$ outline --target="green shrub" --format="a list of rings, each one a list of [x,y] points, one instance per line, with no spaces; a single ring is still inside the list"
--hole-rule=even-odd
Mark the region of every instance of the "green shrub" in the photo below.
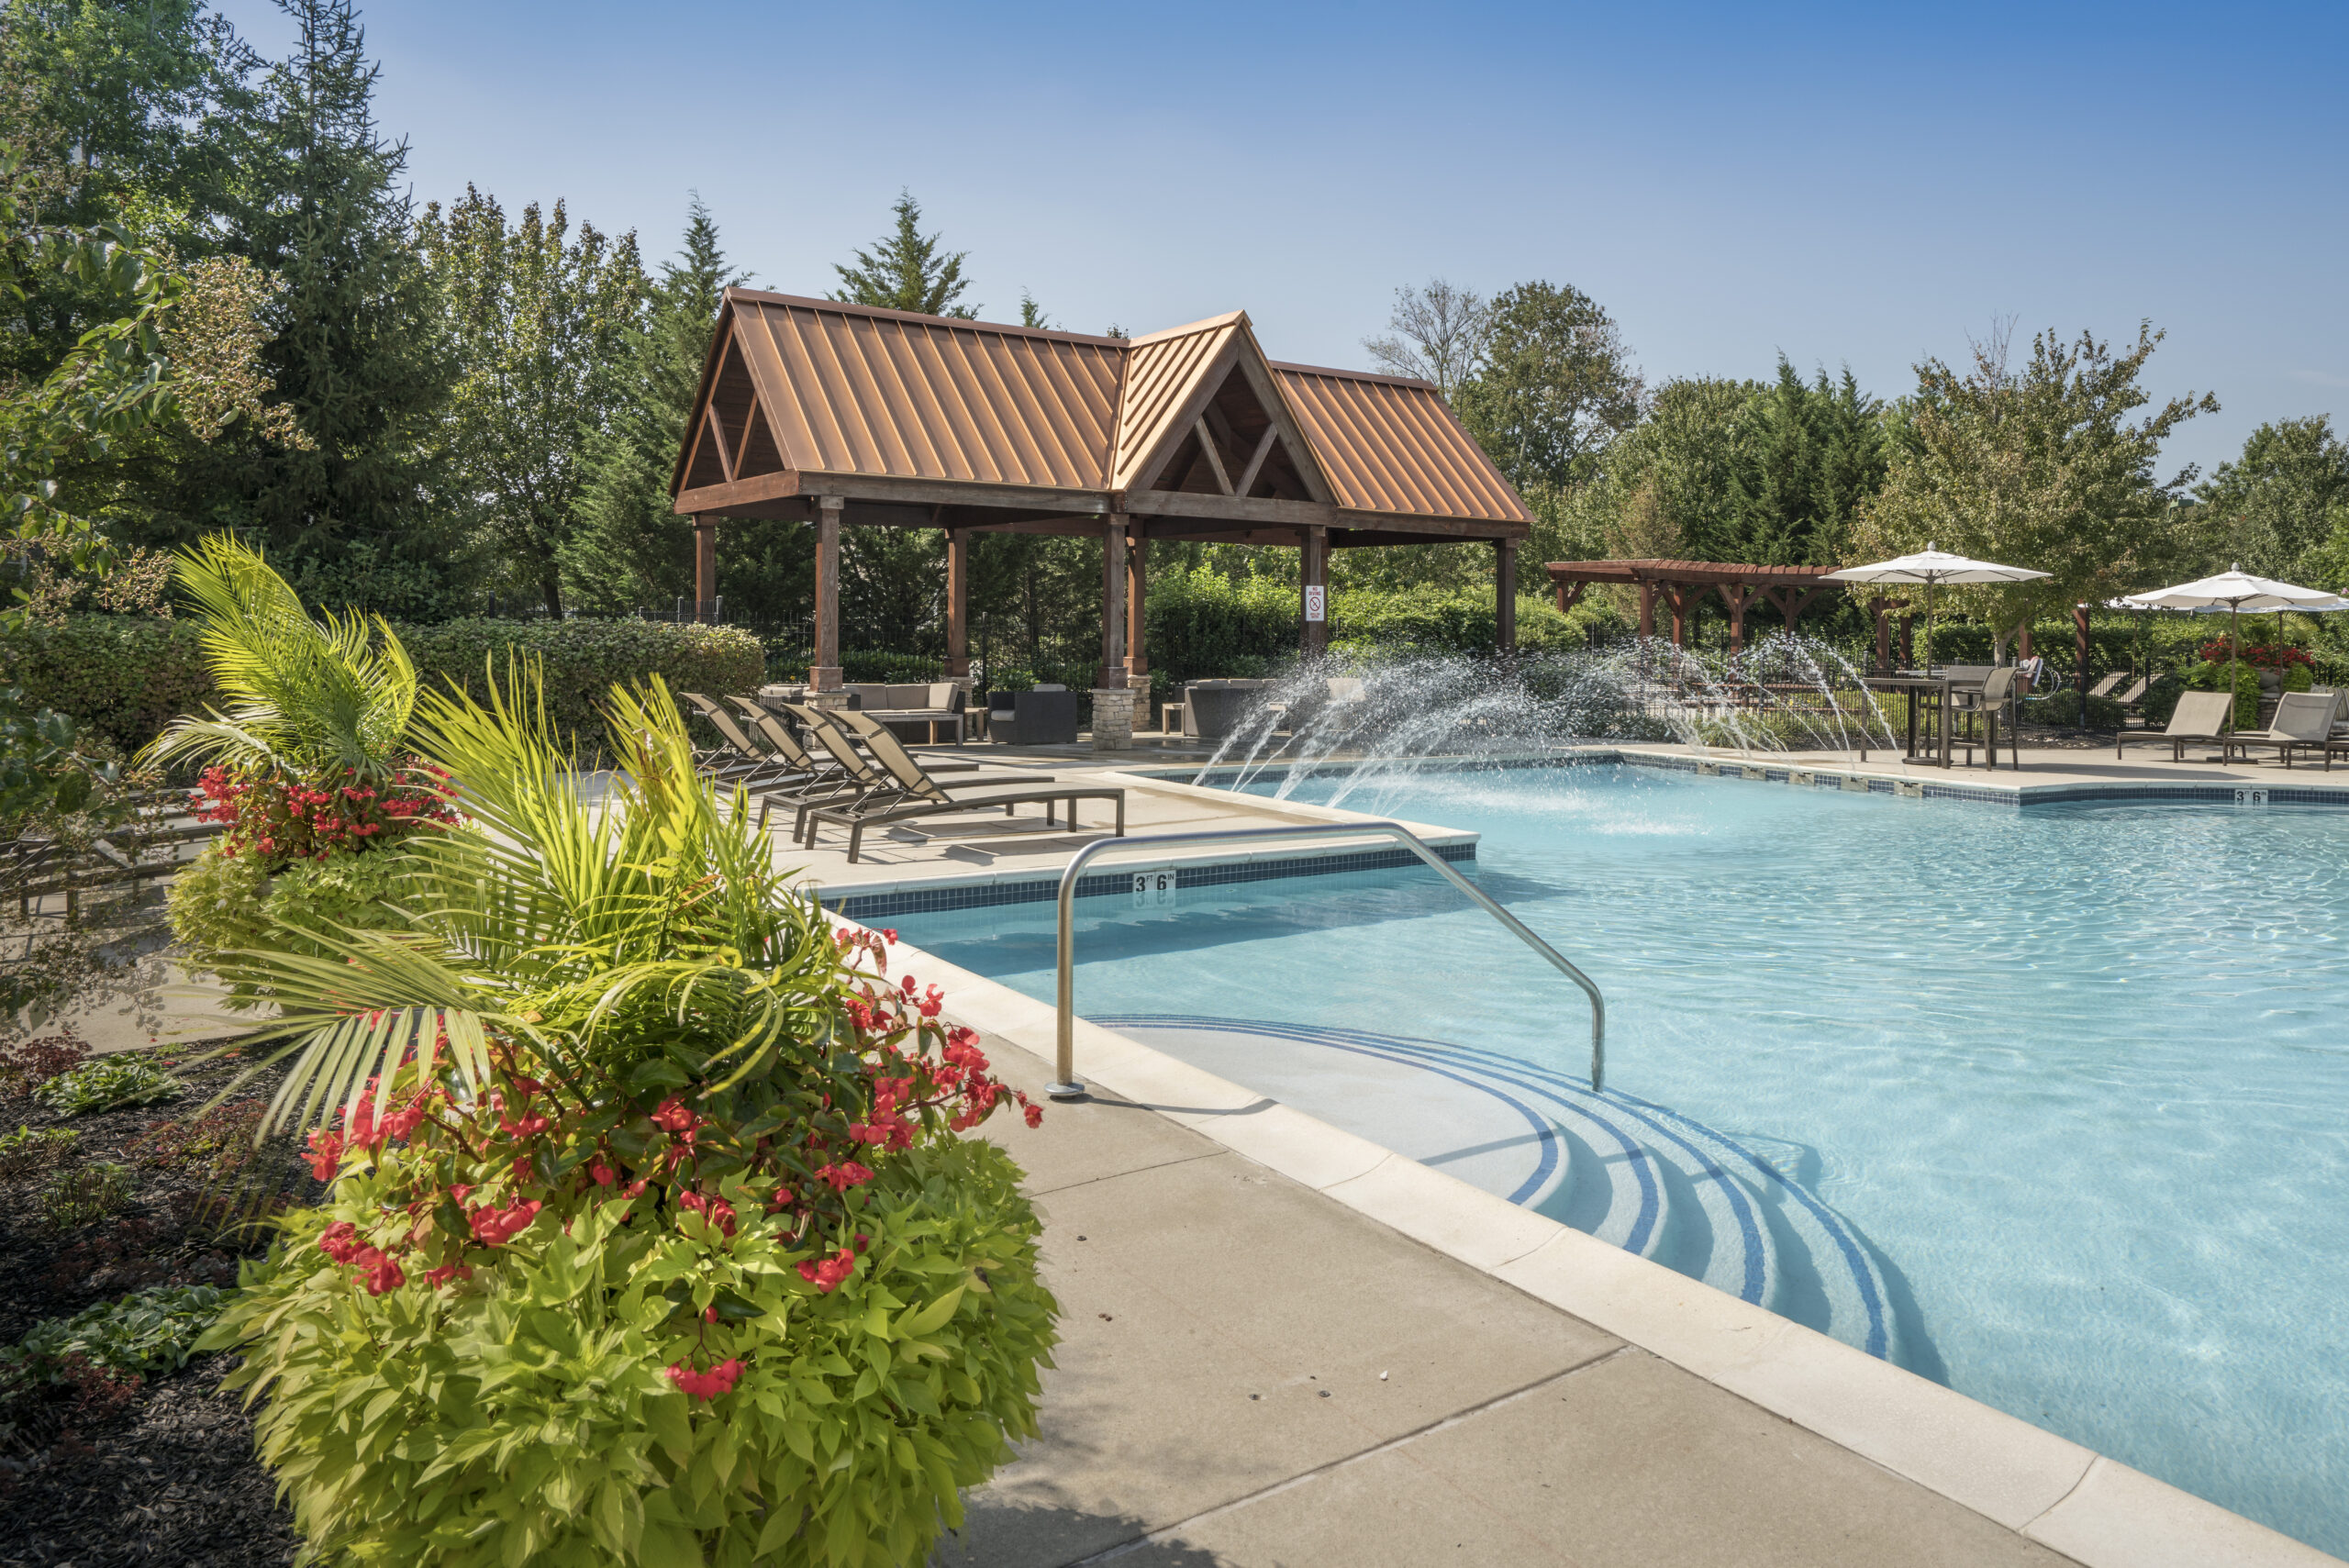
[[[186,1363],[200,1335],[216,1321],[227,1301],[227,1293],[210,1285],[151,1287],[87,1308],[71,1318],[43,1320],[28,1332],[18,1345],[0,1351],[0,1370],[27,1381],[54,1383],[64,1380],[66,1357],[77,1355],[120,1375],[139,1375],[173,1372]]]
[[[1000,1148],[962,1136],[1018,1095],[994,1078],[972,1032],[939,1022],[940,999],[889,984],[882,938],[842,931],[785,884],[766,835],[696,772],[684,725],[662,691],[609,693],[616,787],[593,800],[561,785],[562,757],[524,672],[494,713],[458,698],[425,700],[419,746],[455,778],[477,829],[416,837],[405,848],[419,923],[410,937],[359,932],[334,964],[267,951],[227,973],[263,984],[284,1010],[287,1099],[340,1106],[310,1139],[311,1171],[332,1184],[324,1208],[296,1213],[202,1348],[241,1347],[232,1385],[267,1393],[257,1437],[317,1559],[455,1568],[541,1562],[913,1564],[1033,1420],[1056,1307],[1037,1275],[1038,1224]]]
[[[2250,664],[2239,662],[2233,665],[2235,697],[2233,727],[2238,730],[2257,729],[2260,691],[2257,669]],[[2220,692],[2227,690],[2229,665],[2226,662],[2204,662],[2190,668],[2186,674],[2184,684],[2188,689]]]
[[[191,621],[137,616],[81,615],[68,617],[61,626],[20,625],[0,635],[0,662],[9,671],[8,683],[21,686],[28,706],[53,708],[128,754],[144,746],[173,717],[199,707],[215,694],[200,653],[197,627]]]
[[[127,1207],[133,1192],[132,1172],[123,1164],[108,1162],[91,1162],[60,1170],[41,1193],[39,1202],[44,1219],[58,1230],[71,1229],[109,1216]]]
[[[478,700],[488,693],[485,673],[494,660],[502,678],[509,653],[535,653],[542,662],[548,716],[559,730],[574,733],[590,751],[604,733],[600,706],[614,684],[640,684],[657,673],[671,689],[719,695],[752,693],[765,679],[766,655],[754,633],[734,627],[618,619],[515,621],[473,618],[425,627],[395,628],[429,691],[447,691],[452,684]]]
[[[331,942],[347,929],[399,929],[406,924],[393,907],[398,873],[395,856],[376,852],[335,854],[323,861],[297,861],[270,874],[256,854],[231,852],[216,843],[183,870],[166,891],[171,924],[192,973],[215,973],[228,954],[265,947],[318,957],[330,956],[335,950],[317,940],[320,932]],[[257,1000],[249,987],[231,987],[232,1001],[244,1006]]]
[[[71,1155],[79,1136],[74,1130],[61,1128],[33,1129],[21,1124],[16,1132],[0,1137],[0,1178],[13,1178],[57,1166]]]
[[[434,625],[394,626],[428,686],[440,690],[450,678],[479,693],[485,660],[511,649],[535,651],[547,662],[550,708],[564,727],[594,738],[601,732],[594,703],[613,682],[639,682],[658,672],[674,688],[748,693],[763,682],[766,658],[753,634],[733,628],[621,620],[510,621],[477,618]],[[220,695],[204,662],[194,621],[141,617],[70,616],[61,628],[19,627],[0,638],[0,667],[10,673],[2,683],[21,684],[27,706],[53,708],[128,753],[144,746],[173,717],[218,702]]]
[[[122,1107],[176,1099],[185,1093],[184,1086],[141,1052],[125,1051],[96,1058],[38,1086],[33,1095],[61,1115],[70,1117]]]

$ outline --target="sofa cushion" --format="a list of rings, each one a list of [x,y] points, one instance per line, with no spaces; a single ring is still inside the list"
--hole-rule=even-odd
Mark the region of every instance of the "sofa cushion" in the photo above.
[[[927,684],[892,684],[886,687],[886,706],[893,709],[908,709],[927,706],[930,688]]]
[[[952,681],[930,683],[926,688],[927,695],[924,706],[934,710],[958,711],[963,705],[960,699],[959,683]]]
[[[863,711],[873,711],[887,706],[886,695],[888,689],[885,685],[878,684],[844,684],[841,689],[857,698],[857,707]]]

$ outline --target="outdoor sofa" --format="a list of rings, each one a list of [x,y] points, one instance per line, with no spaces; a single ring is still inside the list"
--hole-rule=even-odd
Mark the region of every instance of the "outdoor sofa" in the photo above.
[[[855,699],[854,707],[891,725],[927,723],[930,741],[936,743],[940,727],[952,725],[955,745],[963,740],[964,712],[963,685],[958,680],[908,684],[862,683],[845,684],[842,689]]]
[[[1186,737],[1217,741],[1230,737],[1271,682],[1263,680],[1217,679],[1190,682],[1184,688],[1183,734]]]
[[[990,697],[987,735],[990,740],[1010,745],[1060,745],[1075,743],[1078,733],[1078,695],[1059,684],[1043,684],[1020,692],[995,692]]]

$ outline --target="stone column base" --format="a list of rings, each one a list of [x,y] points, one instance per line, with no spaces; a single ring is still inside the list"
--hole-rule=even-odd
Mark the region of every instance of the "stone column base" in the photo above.
[[[1130,688],[1097,687],[1092,693],[1094,702],[1092,744],[1096,752],[1130,750],[1133,738],[1136,700],[1147,695]]]

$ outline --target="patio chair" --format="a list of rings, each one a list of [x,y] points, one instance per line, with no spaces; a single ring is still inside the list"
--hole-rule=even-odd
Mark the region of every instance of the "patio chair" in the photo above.
[[[874,756],[883,763],[896,787],[894,801],[876,790],[859,801],[819,807],[806,813],[805,846],[813,849],[821,825],[830,823],[850,828],[848,863],[857,864],[865,828],[945,814],[1004,807],[1007,817],[1021,804],[1043,804],[1047,826],[1054,825],[1056,808],[1065,801],[1070,829],[1077,828],[1077,800],[1109,799],[1116,803],[1116,836],[1124,837],[1125,789],[1113,786],[1085,786],[1048,781],[1019,780],[1019,786],[960,799],[946,793],[958,784],[941,784],[930,777],[893,735],[874,743]],[[829,745],[841,735],[829,726],[819,736]],[[988,787],[990,781],[960,781],[959,787]]]
[[[870,751],[874,751],[876,740],[885,739],[891,743],[902,747],[904,742],[887,724],[896,721],[894,715],[884,715],[851,708],[828,710],[828,716]],[[978,772],[984,764],[976,762],[945,762],[931,760],[923,764],[932,773]]]
[[[2185,748],[2189,743],[2225,744],[2232,728],[2230,720],[2233,694],[2220,692],[2188,691],[2181,694],[2168,725],[2161,731],[2143,730],[2124,733],[2117,738],[2116,757],[2123,756],[2126,744],[2152,741],[2172,745],[2174,762],[2183,762]]]
[[[2126,672],[2113,672],[2109,673],[2089,689],[2088,695],[2090,698],[2108,698],[2128,677]]]
[[[2332,720],[2338,699],[2332,694],[2285,693],[2279,700],[2269,728],[2263,732],[2239,732],[2227,740],[2227,756],[2232,760],[2238,752],[2248,762],[2251,746],[2276,746],[2287,768],[2291,766],[2296,750],[2321,753],[2329,772],[2334,750],[2349,750],[2349,739],[2336,740],[2332,734]]]
[[[789,759],[752,741],[723,707],[704,694],[683,692],[678,694],[721,735],[721,746],[696,752],[696,765],[721,782],[740,784],[749,787],[786,778],[796,770]]]
[[[902,758],[917,775],[922,773],[893,735],[883,728],[877,740],[867,736],[863,750],[849,731],[835,722],[840,714],[787,704],[790,713],[840,771],[835,785],[820,794],[812,793],[796,801],[794,840],[813,843],[808,828],[813,812],[823,807],[877,808],[899,798],[905,791],[898,773],[889,763],[889,757]],[[934,786],[941,791],[1006,788],[1016,782],[1031,782],[1033,775],[995,775],[991,777],[955,780]]]
[[[1959,712],[1979,717],[1984,726],[1981,744],[1986,745],[1987,765],[1995,771],[2000,718],[2014,694],[2019,672],[2015,666],[2004,666],[1987,670],[1979,688],[1953,690],[1953,697],[1960,701]],[[1965,749],[1966,765],[1971,766],[1973,748],[1976,743],[1970,729],[1965,737],[1953,739],[1953,744]],[[2008,739],[2011,767],[2020,768],[2019,755],[2014,745],[2013,726],[2009,723]]]

